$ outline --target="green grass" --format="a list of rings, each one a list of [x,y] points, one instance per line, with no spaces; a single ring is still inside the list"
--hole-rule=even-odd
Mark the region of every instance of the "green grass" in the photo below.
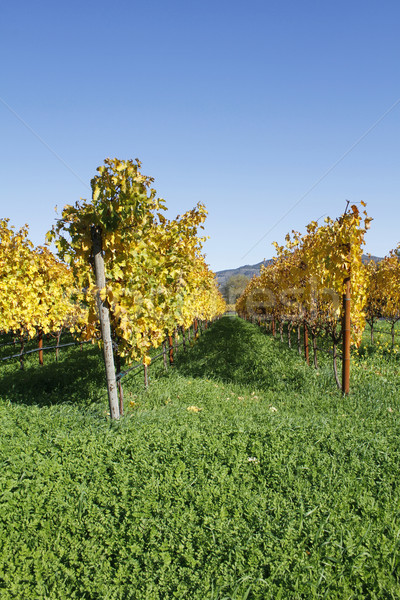
[[[17,363],[3,366],[0,382],[2,432],[0,444],[0,599],[121,599],[260,600],[281,598],[376,599],[400,598],[399,575],[400,506],[399,481],[400,447],[400,373],[398,357],[365,351],[352,363],[352,395],[344,399],[336,389],[328,359],[322,359],[319,372],[305,365],[297,353],[249,323],[228,316],[215,323],[186,354],[181,352],[173,369],[165,373],[160,362],[150,368],[150,389],[144,392],[142,373],[124,378],[127,417],[115,424],[106,420],[107,409],[101,355],[95,346],[63,351],[58,364],[47,354],[45,367],[39,368],[34,357],[28,359],[25,372],[19,372]]]

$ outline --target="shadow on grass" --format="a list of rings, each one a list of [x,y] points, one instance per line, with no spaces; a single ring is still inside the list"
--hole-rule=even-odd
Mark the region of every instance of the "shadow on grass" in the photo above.
[[[296,364],[301,365],[294,353],[286,349],[276,341],[271,339],[257,327],[237,318],[223,317],[201,336],[197,343],[185,354],[181,353],[176,362],[176,369],[184,375],[192,377],[207,377],[219,379],[223,381],[244,385],[253,385],[260,388],[281,390],[289,386],[297,390],[304,384],[304,376],[300,369],[296,369]],[[283,373],[283,368],[287,361],[293,362],[293,368],[288,372]]]
[[[86,407],[91,405],[107,395],[105,381],[104,365],[97,347],[86,347],[82,353],[78,348],[65,352],[61,352],[60,361],[56,362],[53,356],[45,355],[45,363],[42,367],[37,364],[37,359],[31,358],[27,362],[24,370],[19,370],[17,364],[9,365],[0,372],[0,395],[1,399],[20,404],[29,405],[48,406],[65,403],[71,403]]]

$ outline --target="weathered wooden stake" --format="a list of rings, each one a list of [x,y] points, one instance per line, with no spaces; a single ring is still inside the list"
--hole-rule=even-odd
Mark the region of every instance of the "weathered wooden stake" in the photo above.
[[[314,367],[318,370],[319,366],[318,368],[317,347],[317,337],[313,331],[312,335],[313,349],[313,353]]]
[[[111,419],[119,419],[120,415],[118,400],[116,380],[114,362],[109,313],[106,303],[101,300],[100,293],[106,286],[104,262],[102,254],[102,245],[101,228],[92,225],[91,232],[93,248],[94,266],[97,290],[97,300],[103,345],[103,349],[109,402],[110,414]]]
[[[39,359],[39,364],[42,365],[44,364],[43,357],[43,349],[42,351],[43,345],[43,332],[41,331],[40,330],[38,335]]]
[[[167,361],[166,344],[164,340],[162,344],[163,362],[165,370],[167,370]]]
[[[173,342],[173,339],[171,335],[168,336],[169,348],[169,362],[172,367],[174,360]]]
[[[58,361],[59,355],[59,347],[61,338],[62,330],[62,329],[58,331],[56,339],[57,340],[56,347],[56,361]]]
[[[123,416],[124,412],[123,405],[123,390],[121,378],[119,378],[117,382],[118,393],[119,399],[119,410],[120,416]],[[115,350],[115,361],[118,375],[119,374],[121,373],[121,358],[117,347]]]
[[[20,370],[24,370],[24,354],[23,356],[25,341],[24,339],[21,335],[20,342]]]
[[[186,352],[186,332],[184,327],[183,325],[181,329],[182,333],[182,337],[183,347],[184,352]]]
[[[144,379],[145,389],[149,388],[148,387],[148,365],[146,364],[144,364]]]
[[[305,321],[303,326],[304,328],[304,354],[307,365],[311,364],[310,363],[309,360],[309,344],[308,327]]]
[[[351,301],[351,287],[350,276],[344,280],[345,288],[345,292],[343,295],[343,340],[342,363],[342,392],[344,395],[348,395],[350,391],[350,343],[351,323],[350,319]]]

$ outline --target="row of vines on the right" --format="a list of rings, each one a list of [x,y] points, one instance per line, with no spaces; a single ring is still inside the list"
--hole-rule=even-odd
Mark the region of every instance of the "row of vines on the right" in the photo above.
[[[313,353],[315,366],[317,367],[317,350],[323,350],[331,353],[333,370],[337,385],[345,393],[349,393],[350,365],[350,347],[359,347],[367,322],[370,329],[371,343],[374,343],[374,334],[381,331],[388,336],[388,345],[395,349],[397,338],[396,324],[400,319],[400,244],[381,261],[363,260],[363,248],[366,232],[370,226],[371,219],[364,210],[360,211],[355,204],[336,220],[327,217],[323,226],[314,221],[307,226],[305,234],[294,231],[286,236],[286,243],[283,247],[275,243],[276,255],[272,261],[262,266],[260,276],[254,276],[237,302],[236,309],[241,318],[256,320],[261,324],[265,322],[275,336],[279,330],[282,340],[284,323],[289,345],[293,331],[297,332],[298,348],[302,347],[309,363],[309,346]],[[389,325],[389,330],[380,323],[384,319]],[[342,375],[340,382],[338,364],[340,360]]]

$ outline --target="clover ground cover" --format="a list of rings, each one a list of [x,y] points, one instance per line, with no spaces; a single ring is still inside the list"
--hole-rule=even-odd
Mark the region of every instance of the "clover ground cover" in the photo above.
[[[25,373],[18,373],[18,366],[7,365],[1,374],[0,501],[0,598],[87,599],[181,599],[354,598],[399,598],[399,444],[400,378],[398,357],[366,352],[352,364],[352,396],[344,399],[334,387],[328,362],[321,361],[320,372],[305,366],[298,355],[254,326],[235,318],[224,318],[214,324],[186,354],[181,353],[174,368],[164,373],[161,365],[150,369],[150,389],[145,393],[141,376],[126,377],[125,390],[127,416],[118,423],[107,422],[100,355],[94,347],[64,351],[59,363],[49,361],[41,371],[32,358]]]

